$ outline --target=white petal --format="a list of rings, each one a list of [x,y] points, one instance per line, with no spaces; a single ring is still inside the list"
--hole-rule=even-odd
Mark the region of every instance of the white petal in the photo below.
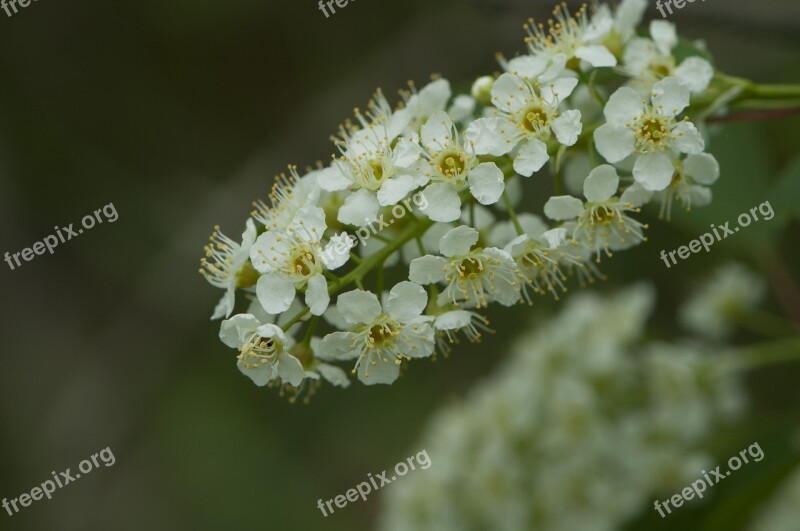
[[[288,309],[293,302],[296,292],[294,284],[288,279],[277,274],[267,274],[260,277],[257,283],[256,292],[259,301],[267,313],[274,315],[280,314]]]
[[[434,327],[438,330],[457,330],[469,325],[472,319],[472,315],[470,312],[462,310],[454,310],[436,316]]]
[[[511,113],[515,113],[526,107],[531,96],[531,90],[526,81],[521,77],[511,74],[505,73],[496,80],[492,88],[492,103],[499,109]]]
[[[470,96],[462,94],[456,97],[451,105],[447,110],[448,115],[456,122],[463,123],[468,121],[473,117],[477,103],[475,99]]]
[[[250,249],[250,256],[251,262],[255,269],[261,273],[265,274],[271,272],[274,263],[278,256],[288,254],[290,247],[287,236],[283,233],[275,231],[266,231],[258,237],[256,241]]]
[[[636,116],[641,115],[644,109],[644,103],[641,96],[633,89],[629,87],[621,87],[611,95],[603,111],[607,121],[612,125],[619,126],[624,126]]]
[[[445,280],[445,274],[444,269],[447,263],[445,259],[439,256],[428,255],[412,260],[410,264],[409,279],[413,282],[424,285],[439,282]]]
[[[285,345],[287,341],[287,337],[283,331],[280,327],[272,323],[261,324],[256,330],[256,333],[263,338],[276,338],[283,345]]]
[[[659,50],[662,55],[670,55],[672,50],[678,42],[678,39],[675,25],[667,21],[661,20],[653,20],[650,24],[650,34]]]
[[[513,164],[514,170],[521,175],[528,177],[534,173],[539,171],[549,159],[547,151],[547,145],[542,141],[536,138],[526,140],[520,147]]]
[[[285,352],[283,352],[278,355],[277,366],[279,375],[284,383],[289,383],[295,387],[299,386],[305,376],[305,372],[300,361],[295,357]]]
[[[397,204],[418,186],[415,178],[410,175],[398,175],[389,179],[385,180],[377,194],[378,203],[382,206],[388,206]]]
[[[399,138],[393,150],[392,164],[398,168],[407,168],[413,165],[420,160],[421,154],[421,148],[414,142],[407,138]]]
[[[331,270],[337,269],[345,264],[349,259],[351,249],[355,247],[355,237],[350,235],[345,232],[332,236],[321,255],[321,259],[326,269]]]
[[[653,87],[651,95],[653,106],[657,108],[662,116],[673,117],[681,113],[690,104],[690,95],[688,87],[676,77],[668,77],[656,83]]]
[[[442,254],[447,257],[460,256],[468,254],[472,246],[476,244],[479,238],[479,232],[473,228],[465,225],[462,225],[447,232],[440,240],[439,244]]]
[[[620,198],[622,202],[630,203],[635,207],[639,207],[649,202],[652,197],[653,193],[642,186],[638,183],[635,182],[624,191]]]
[[[434,183],[425,188],[423,193],[428,203],[426,208],[421,208],[421,211],[433,221],[444,222],[451,222],[456,220],[460,217],[461,211],[461,201],[459,195],[452,186],[442,183]]]
[[[425,290],[418,284],[412,282],[404,281],[394,286],[390,292],[385,305],[386,312],[391,318],[401,322],[407,322],[421,315],[425,309],[428,301],[428,296]]]
[[[335,332],[325,336],[319,344],[318,355],[319,359],[334,360],[344,360],[356,358],[359,354],[355,348],[357,337],[354,333],[348,332]]]
[[[542,236],[545,241],[547,241],[551,249],[555,249],[563,244],[567,237],[567,230],[563,228],[555,228],[557,229],[552,229],[544,233]]]
[[[576,143],[582,131],[581,112],[573,109],[565,111],[553,120],[551,127],[557,138],[560,143],[566,146],[571,146]]]
[[[563,73],[569,58],[563,53],[559,53],[550,58],[550,65],[544,73],[538,78],[542,82],[548,82],[559,77]]]
[[[691,186],[689,189],[689,194],[692,207],[700,207],[708,205],[712,199],[712,193],[710,189],[702,186]]]
[[[340,295],[337,301],[337,307],[339,312],[345,320],[352,324],[368,324],[375,320],[381,313],[382,309],[377,297],[374,293],[368,291],[358,290],[354,290]]]
[[[415,100],[411,106],[417,105],[414,112],[424,116],[430,115],[436,111],[443,111],[452,94],[450,84],[447,79],[441,78],[431,82],[424,87],[414,96]]]
[[[399,376],[399,365],[395,363],[395,359],[388,357],[382,357],[375,360],[377,364],[373,365],[368,359],[361,362],[358,369],[358,379],[366,385],[383,384],[392,384]]]
[[[676,136],[675,145],[681,152],[696,155],[702,153],[705,147],[705,143],[701,134],[692,122],[682,121],[672,128],[672,134]]]
[[[544,212],[547,217],[556,221],[560,221],[572,219],[578,216],[583,210],[583,202],[576,198],[569,196],[552,196],[547,202],[544,207]]]
[[[267,385],[274,377],[274,369],[273,364],[258,364],[257,368],[244,367],[241,361],[237,361],[237,366],[241,372],[252,380],[254,384],[260,387]]]
[[[218,302],[212,315],[211,319],[214,320],[224,317],[228,318],[234,309],[235,301],[235,293],[234,289],[227,289]]]
[[[374,193],[367,190],[361,189],[350,195],[346,198],[338,213],[338,220],[343,223],[360,227],[364,226],[375,220],[377,217],[380,206]]]
[[[505,187],[503,173],[493,162],[485,162],[472,169],[468,175],[468,180],[471,194],[483,205],[491,205],[497,202],[502,194]]]
[[[617,191],[619,184],[619,177],[615,168],[609,165],[601,165],[592,170],[584,183],[584,194],[587,199],[592,202],[603,202],[614,196]]]
[[[548,62],[545,57],[538,56],[524,55],[512,59],[508,61],[507,66],[508,71],[523,78],[534,80],[540,76],[547,68]]]
[[[671,182],[675,171],[670,157],[660,151],[652,154],[638,157],[634,166],[633,173],[635,180],[641,184],[646,190],[657,191],[664,190]]]
[[[625,64],[625,68],[639,76],[650,64],[654,62],[657,57],[656,49],[654,44],[650,39],[640,38],[634,38],[625,47],[623,60]]]
[[[687,85],[692,93],[701,93],[705,91],[713,77],[714,71],[710,63],[706,60],[700,57],[693,56],[686,59],[674,70],[674,75]]]
[[[617,65],[617,61],[614,55],[603,45],[591,45],[587,46],[584,46],[576,50],[575,55],[577,58],[584,60],[594,67],[612,67]]]
[[[560,77],[542,86],[540,91],[542,99],[549,105],[556,107],[567,99],[571,95],[578,83],[578,79],[573,77]]]
[[[481,118],[469,124],[464,134],[465,138],[470,141],[475,150],[475,153],[479,155],[488,155],[501,156],[506,154],[514,148],[520,137],[518,130],[507,118],[501,117],[489,117],[487,118]]]
[[[429,151],[441,151],[453,145],[454,141],[453,135],[454,125],[449,116],[443,111],[434,112],[420,130],[423,144]]]
[[[640,25],[648,4],[647,0],[623,0],[617,7],[615,15],[615,26],[624,38],[632,34],[636,27]]]
[[[594,135],[595,145],[599,153],[609,162],[616,163],[624,159],[633,153],[635,149],[635,138],[633,132],[625,126],[615,126],[607,122],[594,131]]]
[[[221,341],[227,346],[231,348],[239,349],[258,328],[261,324],[256,317],[250,314],[239,314],[225,320],[221,323],[219,335]]]
[[[689,155],[683,163],[683,167],[686,174],[690,177],[697,183],[707,185],[713,184],[720,177],[720,167],[718,162],[712,155],[705,153],[694,155]]]
[[[314,368],[320,373],[322,377],[330,383],[338,387],[346,388],[350,386],[350,381],[344,371],[338,367],[329,364],[321,363]]]
[[[310,311],[312,315],[318,316],[323,314],[329,305],[330,299],[328,291],[327,281],[323,275],[319,274],[311,277],[308,282],[305,299],[306,305],[310,306]]]
[[[323,209],[316,206],[310,205],[299,209],[293,221],[287,231],[292,234],[307,242],[319,242],[323,236],[327,227],[325,219],[325,213]]]
[[[333,165],[324,169],[319,171],[318,180],[319,187],[326,191],[330,192],[344,190],[352,184],[352,181],[345,176],[336,164]]]

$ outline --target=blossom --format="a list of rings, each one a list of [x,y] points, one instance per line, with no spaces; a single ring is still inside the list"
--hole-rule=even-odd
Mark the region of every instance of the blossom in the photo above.
[[[649,31],[652,39],[642,38],[635,38],[626,46],[624,54],[624,65],[620,70],[632,78],[631,85],[644,94],[647,94],[655,83],[664,78],[671,76],[675,77],[684,83],[692,94],[699,94],[706,90],[714,75],[714,70],[710,63],[702,57],[692,56],[685,59],[678,65],[672,51],[678,42],[675,26],[669,22],[661,20],[655,20],[651,22]]]
[[[319,177],[325,174],[324,170],[319,169],[311,171],[301,177],[295,165],[288,166],[289,175],[282,173],[276,176],[269,198],[270,204],[258,199],[253,204],[255,208],[251,216],[269,230],[276,230],[283,231],[287,229],[301,208],[311,205],[316,205],[320,197],[321,190],[318,184]]]
[[[640,212],[624,195],[620,197],[616,196],[619,185],[619,177],[614,167],[609,165],[601,165],[591,171],[583,186],[586,202],[571,196],[553,196],[545,203],[544,212],[551,219],[558,221],[576,220],[571,236],[574,242],[589,249],[596,254],[599,262],[601,250],[610,256],[610,250],[619,250],[628,248],[645,240],[643,232],[647,227],[631,217],[628,212]]]
[[[566,68],[576,69],[582,63],[590,68],[609,67],[616,66],[617,60],[602,41],[613,28],[614,22],[611,17],[590,15],[585,5],[578,10],[573,17],[564,2],[556,6],[547,28],[531,19],[525,24],[524,28],[528,34],[526,41],[530,54],[507,61],[500,61],[507,72],[518,72],[525,77],[547,81],[554,79]]]
[[[262,275],[257,281],[256,292],[259,300],[269,314],[278,314],[287,310],[295,297],[297,290],[305,289],[305,299],[313,315],[321,315],[328,306],[329,299],[327,282],[323,274],[324,269],[333,270],[343,265],[347,259],[347,255],[337,251],[343,241],[331,241],[323,251],[321,241],[326,229],[325,216],[322,208],[309,206],[299,210],[294,220],[285,232],[269,230],[260,235],[250,250],[251,263]],[[351,246],[352,240],[345,239]]]
[[[520,300],[520,290],[514,259],[506,252],[497,248],[471,248],[478,242],[479,232],[473,228],[462,225],[447,232],[440,240],[440,250],[443,256],[427,255],[413,260],[410,265],[409,279],[419,284],[445,283],[446,287],[440,297],[440,304],[449,303],[467,307],[483,307],[494,301],[509,307]]]
[[[423,126],[421,139],[424,150],[425,161],[421,170],[430,184],[423,191],[428,203],[421,211],[434,221],[449,222],[457,220],[461,214],[461,199],[458,194],[466,187],[479,203],[489,205],[496,203],[505,189],[503,173],[494,162],[480,162],[474,151],[472,144],[460,135],[455,125],[446,113],[440,111],[433,114]]]
[[[240,350],[237,365],[242,373],[251,378],[256,385],[263,386],[277,379],[296,387],[300,385],[305,376],[305,372],[300,361],[288,352],[293,343],[290,337],[286,336],[281,328],[271,323],[262,324],[253,314],[240,314],[222,322],[220,330],[220,338],[225,345]]]
[[[733,262],[725,265],[714,271],[710,280],[681,307],[679,315],[681,324],[687,329],[703,337],[715,340],[720,340],[732,335],[736,321],[762,301],[766,294],[766,285],[763,279],[742,264]]]
[[[607,122],[593,132],[597,150],[611,163],[616,163],[635,153],[633,172],[634,179],[648,190],[655,191],[663,190],[671,183],[675,170],[673,161],[679,153],[698,154],[704,150],[704,140],[694,124],[685,119],[681,122],[676,118],[689,104],[689,89],[676,77],[668,77],[654,85],[650,97],[650,102],[643,100],[631,87],[622,87],[611,96],[603,111]]]
[[[709,186],[719,178],[720,170],[719,164],[713,155],[706,153],[695,155],[689,155],[683,160],[676,163],[675,173],[669,186],[661,192],[654,194],[661,202],[660,216],[670,220],[673,200],[678,199],[687,211],[694,207],[704,206],[710,203],[712,198],[712,193]]]
[[[435,316],[433,325],[436,332],[437,346],[437,350],[445,354],[449,353],[451,349],[449,345],[458,342],[457,337],[458,333],[462,332],[468,340],[473,343],[480,342],[482,335],[481,331],[492,331],[489,327],[489,320],[477,312],[465,310],[455,309],[453,310],[447,310]]]
[[[201,260],[200,272],[211,285],[226,290],[215,309],[211,319],[217,319],[223,317],[229,317],[233,310],[235,302],[235,290],[240,284],[252,285],[252,268],[247,268],[251,247],[255,241],[257,232],[253,221],[248,219],[241,243],[237,243],[223,234],[218,225],[210,238],[211,242],[205,247],[206,257]]]
[[[498,111],[498,116],[478,119],[467,128],[465,135],[474,145],[476,152],[481,155],[489,154],[499,156],[506,154],[517,148],[514,158],[514,169],[518,173],[527,177],[540,170],[549,159],[546,143],[553,134],[562,145],[571,146],[576,143],[582,130],[580,110],[559,111],[559,106],[572,92],[578,84],[578,79],[568,77],[558,78],[542,86],[512,74],[503,74],[494,84],[492,90],[492,101]]]
[[[352,373],[357,373],[360,381],[366,384],[390,384],[398,378],[400,365],[403,359],[430,357],[434,347],[434,333],[428,319],[422,316],[428,299],[424,289],[411,282],[404,281],[394,286],[382,306],[375,294],[364,290],[354,290],[340,295],[336,305],[337,311],[350,326],[350,330],[331,333],[323,338],[319,347],[320,353],[330,359],[346,360],[357,359]]]

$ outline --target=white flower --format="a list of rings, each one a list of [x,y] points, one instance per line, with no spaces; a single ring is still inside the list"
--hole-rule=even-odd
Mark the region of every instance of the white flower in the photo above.
[[[468,187],[470,192],[480,204],[489,205],[496,203],[502,194],[505,187],[503,172],[493,163],[479,161],[471,144],[460,137],[457,129],[448,115],[443,112],[435,112],[422,127],[422,143],[425,149],[426,162],[421,170],[430,182],[423,192],[427,201],[426,208],[421,209],[424,214],[434,221],[449,222],[457,220],[461,214],[461,199],[458,193]]]
[[[205,247],[206,257],[201,260],[200,272],[211,285],[224,289],[225,293],[215,308],[212,319],[227,317],[232,313],[235,302],[235,290],[241,281],[248,285],[256,281],[252,279],[243,279],[242,275],[247,276],[246,266],[250,255],[250,250],[256,238],[257,232],[253,220],[247,219],[246,226],[240,245],[223,234],[217,225],[210,239],[210,243]]]
[[[485,317],[476,312],[464,310],[449,310],[435,316],[433,325],[436,332],[437,346],[437,350],[445,355],[451,351],[449,344],[458,343],[457,336],[459,332],[463,332],[469,341],[475,343],[480,341],[482,337],[481,331],[493,331],[488,327],[489,321]]]
[[[300,361],[287,352],[293,343],[281,328],[271,323],[262,324],[253,314],[240,314],[222,322],[220,330],[220,338],[225,345],[240,350],[237,364],[242,373],[251,378],[256,385],[263,386],[277,379],[296,387],[300,386],[306,374]]]
[[[351,131],[342,130],[343,141],[337,144],[342,154],[340,158],[334,162],[329,172],[320,179],[320,186],[327,191],[351,190],[338,212],[338,220],[343,223],[360,227],[372,222],[377,218],[380,207],[394,205],[427,181],[413,168],[419,166],[421,149],[410,140],[393,136],[389,129],[382,123],[373,123],[362,129]]]
[[[628,215],[628,212],[640,212],[631,202],[616,196],[619,185],[619,177],[615,169],[609,165],[601,165],[591,171],[583,186],[587,203],[571,196],[557,196],[549,198],[544,208],[545,215],[551,219],[558,221],[577,220],[570,236],[578,244],[584,246],[596,254],[599,262],[601,250],[610,256],[610,250],[620,250],[628,248],[645,240],[643,232],[647,227]]]
[[[577,79],[568,77],[558,78],[541,87],[519,76],[507,73],[502,75],[494,84],[492,90],[492,102],[498,110],[499,116],[479,119],[469,125],[464,135],[473,143],[477,154],[502,156],[517,148],[514,159],[514,168],[520,175],[529,176],[538,171],[549,159],[546,143],[553,133],[561,144],[571,146],[576,143],[582,130],[580,110],[570,110],[560,113],[559,106],[572,92],[578,83]]]
[[[283,231],[287,229],[300,209],[310,205],[316,205],[320,197],[321,190],[318,184],[318,179],[326,174],[326,170],[314,170],[301,177],[295,165],[289,165],[289,175],[282,173],[276,177],[272,190],[269,196],[270,203],[268,206],[264,201],[258,200],[253,203],[255,210],[250,214],[254,219],[265,226],[267,230],[274,230]]]
[[[260,235],[250,250],[251,263],[262,275],[258,280],[256,291],[259,300],[266,311],[271,314],[280,314],[288,309],[295,297],[297,290],[305,288],[305,300],[313,315],[321,315],[328,306],[329,299],[327,282],[323,274],[324,269],[333,270],[343,265],[348,258],[348,254],[338,253],[337,248],[342,244],[338,240],[330,242],[323,251],[321,240],[326,229],[325,216],[323,210],[317,207],[303,207],[297,214],[296,218],[285,232],[269,230]]]
[[[660,217],[670,220],[673,200],[677,198],[686,210],[696,207],[704,206],[710,203],[712,198],[712,193],[709,187],[719,178],[720,172],[719,164],[713,155],[702,153],[698,155],[690,155],[683,160],[677,162],[675,174],[671,183],[666,189],[655,194],[655,197],[661,201]]]
[[[646,95],[655,83],[664,78],[674,76],[686,84],[692,94],[699,94],[706,90],[714,75],[714,69],[708,61],[700,57],[694,56],[686,58],[678,66],[671,50],[679,43],[673,23],[661,20],[653,20],[650,25],[650,34],[653,39],[641,38],[633,39],[627,46],[624,53],[624,64],[620,71],[633,78],[631,82],[632,86]]]
[[[688,119],[678,122],[677,117],[689,104],[689,90],[678,78],[670,77],[656,83],[653,87],[649,103],[629,87],[622,87],[611,96],[604,110],[607,122],[593,133],[598,151],[611,163],[616,163],[635,153],[633,172],[634,179],[648,190],[655,191],[663,190],[669,185],[675,172],[673,160],[679,153],[698,154],[704,150],[704,141],[698,130]]]
[[[478,242],[479,234],[477,230],[466,226],[460,226],[451,230],[440,239],[440,251],[444,257],[428,255],[413,260],[410,265],[409,279],[419,284],[428,284],[442,282],[447,285],[440,297],[440,304],[447,303],[479,308],[487,306],[489,302],[495,301],[509,307],[520,300],[520,286],[517,280],[516,264],[510,255],[501,249],[493,248],[480,248],[470,249]]]
[[[452,96],[452,92],[449,81],[445,79],[436,79],[417,92],[413,84],[409,84],[411,91],[403,94],[405,101],[405,107],[396,113],[403,117],[407,124],[405,131],[409,133],[419,135],[422,127],[433,114],[447,110],[448,102]]]
[[[350,291],[339,296],[336,307],[339,313],[351,327],[349,331],[329,333],[320,343],[319,352],[328,359],[346,360],[357,359],[353,372],[358,374],[359,380],[366,384],[390,384],[398,378],[401,361],[405,359],[429,357],[434,349],[434,331],[422,313],[427,305],[427,293],[419,285],[406,281],[398,284],[392,288],[383,307],[375,294],[361,290]]]
[[[500,63],[507,72],[516,72],[532,80],[538,79],[549,81],[557,77],[566,68],[576,69],[580,62],[594,68],[616,66],[617,60],[607,47],[600,43],[612,29],[615,20],[603,13],[590,18],[585,5],[578,10],[574,16],[570,14],[565,4],[559,4],[554,8],[553,19],[548,19],[548,28],[531,20],[524,27],[529,36],[525,39],[531,54]]]
[[[746,267],[738,263],[729,263],[714,271],[712,278],[682,306],[679,315],[681,324],[687,329],[701,336],[716,340],[724,339],[733,332],[736,321],[761,302],[766,294],[766,286],[763,279]]]

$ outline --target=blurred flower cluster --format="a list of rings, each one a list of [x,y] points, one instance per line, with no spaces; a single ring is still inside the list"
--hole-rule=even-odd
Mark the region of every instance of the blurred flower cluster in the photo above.
[[[412,84],[395,109],[379,90],[366,107],[340,127],[331,161],[302,173],[294,166],[278,178],[267,201],[257,201],[240,241],[214,231],[200,271],[212,285],[225,291],[212,316],[224,319],[219,335],[225,344],[239,351],[239,368],[259,385],[276,385],[295,394],[323,379],[340,386],[349,385],[348,375],[336,366],[345,363],[364,384],[389,384],[397,379],[403,362],[443,352],[460,336],[477,341],[489,323],[481,312],[490,304],[532,303],[536,295],[565,293],[573,276],[581,286],[602,276],[597,265],[602,258],[644,242],[647,225],[637,219],[642,206],[654,200],[670,208],[675,198],[687,208],[711,202],[710,186],[719,176],[719,164],[706,150],[698,124],[716,102],[707,92],[715,71],[700,49],[692,46],[688,57],[678,56],[678,37],[673,24],[655,20],[641,37],[635,31],[647,6],[645,0],[624,0],[614,9],[602,4],[572,13],[559,4],[547,24],[527,23],[527,53],[511,59],[499,58],[504,74],[476,79],[469,94],[453,95],[449,81],[438,78],[418,91]],[[550,198],[523,199],[521,179],[552,179]],[[256,301],[249,313],[234,315],[237,292]],[[352,232],[369,226],[371,239],[357,248]],[[544,204],[540,212],[531,211],[534,204]],[[398,283],[385,287],[385,278]]]
[[[441,411],[433,417],[422,441],[437,465],[387,490],[381,528],[386,531],[509,529],[535,529],[543,531],[608,531],[652,508],[655,496],[684,486],[713,461],[701,448],[706,438],[725,421],[737,417],[746,401],[735,375],[697,340],[687,339],[670,343],[645,340],[645,325],[656,301],[651,288],[640,284],[609,297],[586,292],[573,296],[558,316],[515,340],[508,362],[464,400]]]

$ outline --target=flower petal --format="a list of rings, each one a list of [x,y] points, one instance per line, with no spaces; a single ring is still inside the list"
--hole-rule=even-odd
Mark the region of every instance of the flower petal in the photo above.
[[[379,301],[376,295],[372,292],[361,290],[354,290],[340,295],[337,301],[337,308],[342,317],[351,324],[368,324],[375,320],[381,313],[382,309]]]
[[[442,183],[435,183],[426,187],[423,192],[424,196],[427,201],[427,207],[419,209],[433,221],[444,222],[451,222],[457,220],[461,214],[461,201],[459,195],[452,186]]]
[[[615,168],[610,165],[601,165],[592,170],[584,183],[584,194],[587,199],[592,202],[604,202],[611,198],[617,191],[619,184],[619,177]]]
[[[336,164],[334,164],[320,171],[317,180],[320,188],[330,192],[343,190],[350,186],[352,182],[340,169]]]
[[[427,255],[410,261],[409,278],[412,282],[425,285],[443,281],[446,275],[444,271],[447,261],[439,256]]]
[[[551,106],[556,107],[570,96],[578,84],[578,79],[573,77],[561,77],[543,85],[540,90],[541,96],[545,103]]]
[[[359,364],[358,373],[358,379],[366,385],[385,384],[392,384],[399,376],[400,368],[395,359],[387,356],[382,356],[376,358],[374,366],[368,358],[364,360]]]
[[[635,148],[635,138],[633,132],[625,126],[615,126],[607,122],[594,131],[594,135],[595,145],[599,153],[610,163],[616,163],[623,160],[634,152]]]
[[[317,206],[309,205],[298,210],[293,221],[286,231],[307,242],[319,242],[323,236],[327,227],[325,219],[325,213],[323,209]]]
[[[357,335],[351,332],[334,332],[325,336],[319,344],[318,355],[319,359],[334,360],[345,360],[357,358],[359,354],[355,347],[357,339]]]
[[[612,67],[617,65],[617,61],[614,55],[603,45],[591,45],[578,48],[575,52],[575,56],[587,62],[592,66],[597,68],[602,67]]]
[[[634,179],[642,185],[646,190],[655,191],[663,190],[671,183],[675,170],[672,161],[669,156],[660,152],[655,153],[638,157],[634,166],[633,173]]]
[[[440,240],[439,244],[441,252],[445,257],[462,256],[468,254],[472,246],[476,244],[479,238],[479,232],[475,229],[466,225],[462,225],[447,232]]]
[[[386,312],[391,318],[401,322],[407,322],[415,318],[420,316],[425,309],[428,301],[427,291],[418,284],[412,282],[404,281],[399,283],[392,288],[386,301],[385,308]]]
[[[505,189],[505,185],[503,172],[492,162],[486,162],[480,164],[470,171],[468,175],[468,180],[471,194],[483,205],[491,205],[497,202]]]
[[[696,155],[702,153],[705,147],[705,142],[701,134],[692,122],[682,121],[672,128],[672,134],[676,136],[675,145],[680,152]]]
[[[652,199],[653,192],[645,189],[643,186],[635,182],[624,191],[620,198],[622,202],[629,203],[634,207],[641,207]]]
[[[702,153],[695,155],[689,155],[684,161],[683,166],[685,173],[697,183],[705,185],[713,184],[720,177],[720,167],[718,162],[715,157],[707,153]]]
[[[375,220],[377,217],[380,206],[374,193],[364,189],[360,189],[354,193],[348,195],[343,204],[339,210],[337,219],[343,223],[360,227],[364,226]]]
[[[534,173],[539,171],[549,159],[546,144],[537,138],[533,138],[528,140],[521,145],[513,164],[514,170],[521,175],[528,177]]]
[[[470,141],[475,150],[475,153],[479,155],[486,155],[501,156],[506,154],[512,150],[516,145],[520,137],[518,130],[507,118],[499,117],[490,117],[486,118],[481,118],[470,123],[464,134],[465,138]]]
[[[686,59],[674,70],[674,75],[690,88],[688,89],[693,93],[702,93],[707,89],[714,74],[714,69],[708,61],[700,57],[693,56]]]
[[[674,117],[681,113],[690,103],[690,94],[689,89],[679,78],[674,77],[668,77],[660,81],[653,86],[651,97],[653,106],[657,108],[661,115],[667,117]]]
[[[678,42],[678,39],[675,25],[667,21],[661,20],[653,20],[650,24],[649,31],[659,51],[663,55],[671,55],[672,50]]]
[[[621,87],[611,95],[607,102],[603,112],[609,124],[617,126],[624,126],[636,116],[641,115],[644,109],[644,103],[641,96],[633,89],[629,87]]]
[[[239,314],[225,320],[221,323],[219,335],[221,341],[227,346],[231,348],[239,349],[258,328],[261,324],[256,317],[250,314]]]
[[[427,121],[422,127],[421,131],[422,143],[429,151],[441,151],[453,145],[455,141],[453,137],[454,125],[449,116],[443,111],[437,111],[431,115]]]
[[[569,196],[554,196],[548,200],[544,207],[544,212],[547,217],[556,221],[562,221],[576,218],[583,210],[583,202],[579,199]]]
[[[340,368],[329,364],[321,363],[314,368],[316,369],[325,380],[337,387],[348,388],[350,384],[350,380],[348,379],[347,374]]]
[[[581,112],[573,109],[565,111],[553,120],[551,127],[557,138],[560,143],[566,146],[571,146],[576,143],[582,131]]]
[[[547,69],[548,62],[545,57],[538,56],[524,55],[509,60],[506,67],[509,72],[520,77],[535,80]]]
[[[330,297],[328,291],[327,281],[323,275],[319,274],[311,277],[308,282],[305,299],[306,303],[310,308],[311,314],[317,316],[322,315],[328,307],[330,301]]]
[[[277,364],[278,373],[284,383],[289,383],[297,388],[305,377],[305,372],[300,361],[297,358],[286,352],[282,352],[278,355]]]
[[[346,231],[331,237],[320,257],[326,269],[331,270],[337,269],[345,264],[349,260],[350,254],[350,250],[355,247],[355,237],[350,235]]]
[[[384,181],[377,193],[378,203],[382,206],[389,206],[397,204],[403,199],[412,191],[418,187],[416,179],[410,175],[398,175]]]
[[[270,273],[260,277],[256,286],[256,293],[259,301],[267,313],[274,315],[280,314],[288,309],[293,302],[296,292],[294,284],[288,279],[280,275]]]

